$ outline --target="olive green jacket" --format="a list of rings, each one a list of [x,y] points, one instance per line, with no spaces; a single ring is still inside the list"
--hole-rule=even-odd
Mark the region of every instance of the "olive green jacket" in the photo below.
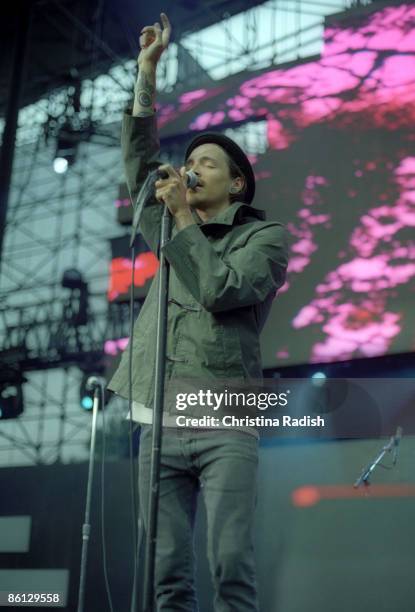
[[[244,203],[236,202],[207,222],[203,222],[194,210],[195,224],[178,231],[174,224],[171,239],[162,249],[170,265],[166,367],[166,386],[181,379],[198,379],[208,386],[211,381],[226,378],[249,380],[262,378],[262,372],[259,337],[277,290],[284,284],[287,262],[286,232],[280,223],[264,221],[264,212]],[[149,407],[153,407],[158,279],[157,273],[134,326],[133,349],[133,400]],[[155,116],[140,118],[125,114],[122,129],[122,149],[127,181],[133,203],[148,172],[160,166],[159,145]],[[158,256],[161,218],[164,208],[154,198],[150,198],[142,213],[140,228],[142,235],[153,252]],[[124,397],[128,398],[128,369],[129,347],[126,348],[116,372],[108,385],[109,389]],[[176,414],[174,405],[165,403],[165,411]]]

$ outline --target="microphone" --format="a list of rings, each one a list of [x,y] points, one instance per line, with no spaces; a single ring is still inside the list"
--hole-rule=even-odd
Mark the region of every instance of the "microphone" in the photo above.
[[[186,174],[186,183],[187,187],[193,189],[197,186],[198,182],[198,178],[196,174],[191,170],[187,170],[185,174]],[[169,176],[168,172],[164,170],[158,170],[157,172],[157,176],[162,179],[167,179]]]
[[[105,385],[106,381],[103,377],[93,376],[91,376],[87,379],[85,387],[87,391],[93,391],[96,387],[100,386]]]
[[[398,448],[402,438],[403,430],[401,426],[398,426],[395,434],[393,437],[393,465],[397,464]]]

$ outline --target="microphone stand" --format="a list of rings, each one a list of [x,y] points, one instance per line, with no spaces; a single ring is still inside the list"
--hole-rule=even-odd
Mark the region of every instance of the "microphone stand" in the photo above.
[[[100,386],[96,383],[94,392],[92,421],[88,476],[84,523],[82,527],[82,546],[80,572],[80,578],[78,596],[78,603],[77,612],[83,612],[84,608],[86,573],[89,540],[91,529],[90,518],[91,498],[92,494],[93,476],[95,449],[97,417],[100,402],[103,396],[101,392]]]
[[[162,436],[162,419],[163,415],[167,328],[168,292],[170,266],[161,249],[170,239],[172,223],[172,216],[166,205],[162,217],[160,238],[159,263],[158,310],[156,344],[155,389],[153,413],[152,441],[150,471],[150,482],[148,506],[148,522],[145,547],[143,597],[143,612],[153,612],[155,561],[155,550],[156,546],[160,464]],[[130,247],[133,247],[145,201],[153,192],[158,175],[156,171],[150,172],[137,197],[130,242]],[[135,583],[133,587],[133,599],[131,608],[132,612],[136,608],[137,572],[135,572]],[[132,400],[130,396],[130,418],[132,418]]]
[[[148,506],[148,527],[146,537],[144,568],[143,612],[153,612],[155,561],[155,555],[157,531],[157,521],[159,494],[159,484],[162,432],[162,426],[164,395],[165,363],[167,331],[167,322],[169,275],[170,269],[169,264],[163,253],[162,248],[168,241],[171,233],[172,219],[169,209],[165,206],[162,218],[159,258],[160,265],[158,295],[158,312],[156,346],[155,395],[153,413],[152,442],[150,472],[150,482]]]
[[[130,242],[132,270],[133,279],[134,273],[135,257],[134,246],[144,206],[149,197],[153,195],[155,182],[157,179],[157,168],[148,174],[138,194],[134,207],[134,212],[131,231]],[[129,375],[128,405],[130,418],[130,449],[132,449],[132,416],[133,412],[132,385],[132,361],[134,328],[133,313],[134,309],[133,302],[134,283],[132,282],[130,290],[130,338]],[[134,568],[130,612],[136,612],[137,608],[138,564],[141,545],[141,518],[139,518],[137,531],[134,531],[134,545],[135,549],[134,558]],[[132,489],[134,498],[135,472],[132,465]],[[134,511],[137,512],[134,501],[133,503]],[[134,516],[134,521],[138,518]]]
[[[398,427],[395,435],[391,437],[387,445],[384,446],[381,451],[377,456],[374,461],[364,468],[361,474],[354,484],[354,488],[358,488],[362,484],[366,485],[366,486],[370,485],[370,475],[381,461],[387,452],[393,451],[393,465],[396,465],[397,459],[397,452],[400,441],[402,437],[402,428]]]

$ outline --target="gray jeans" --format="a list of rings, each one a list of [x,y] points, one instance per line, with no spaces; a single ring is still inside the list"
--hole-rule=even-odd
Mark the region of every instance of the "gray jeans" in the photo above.
[[[252,531],[256,498],[258,454],[258,441],[251,435],[235,431],[209,431],[173,428],[166,428],[163,432],[161,460],[159,510],[156,552],[155,591],[158,611],[168,611],[197,612],[198,608],[194,585],[194,571],[193,530],[198,491],[202,490],[207,515],[207,553],[215,593],[214,612],[258,612],[258,607],[253,552]],[[151,436],[151,426],[145,424],[141,429],[139,460],[139,487],[140,507],[145,529],[147,522]]]

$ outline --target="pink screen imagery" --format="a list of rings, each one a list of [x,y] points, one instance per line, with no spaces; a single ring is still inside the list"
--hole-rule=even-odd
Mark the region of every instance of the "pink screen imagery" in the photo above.
[[[320,57],[250,75],[236,75],[212,89],[187,92],[174,102],[159,105],[158,113],[162,137],[203,131],[260,120],[266,120],[265,153],[251,156],[257,180],[257,194],[253,205],[266,210],[267,218],[283,221],[290,235],[290,261],[286,283],[280,290],[264,332],[263,356],[266,366],[301,363],[326,362],[415,350],[414,280],[415,276],[415,95],[415,6],[403,4],[345,20],[332,20],[326,24],[323,50]]]

